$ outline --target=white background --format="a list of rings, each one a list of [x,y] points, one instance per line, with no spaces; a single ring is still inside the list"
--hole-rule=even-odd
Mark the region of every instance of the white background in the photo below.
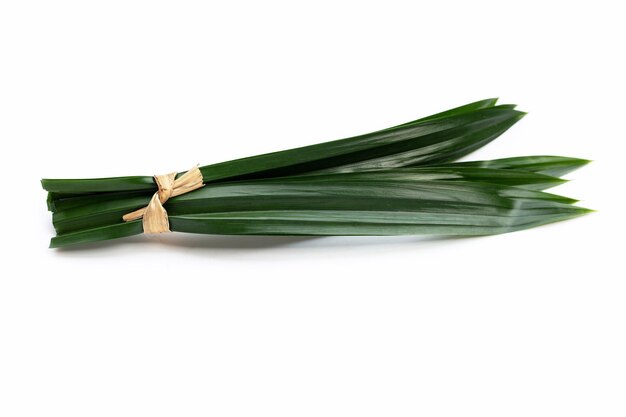
[[[15,1],[0,2],[0,133],[3,182],[0,205],[2,264],[0,283],[0,416],[626,416],[626,289],[624,261],[624,24],[618,1],[569,2],[297,2]],[[368,132],[494,95],[531,113],[502,137],[470,157],[476,159],[552,153],[596,160],[570,177],[576,180],[556,190],[599,212],[576,220],[507,235],[473,239],[212,237],[176,234],[155,238],[143,236],[72,250],[47,250],[52,231],[39,178],[149,175]]]

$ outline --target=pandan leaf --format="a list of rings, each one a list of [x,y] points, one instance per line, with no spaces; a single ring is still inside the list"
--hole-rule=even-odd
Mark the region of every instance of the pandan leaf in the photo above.
[[[384,180],[372,181],[337,180],[332,182],[296,180],[292,178],[286,181],[266,180],[221,184],[206,187],[175,198],[166,203],[172,230],[206,232],[226,234],[382,234],[431,233],[461,235],[503,233],[578,216],[589,211],[569,204],[574,200],[542,192],[494,184],[468,182]],[[131,198],[107,207],[83,207],[65,212],[63,218],[57,218],[58,226],[75,228],[70,232],[60,231],[59,237],[53,239],[53,247],[107,239],[139,233],[134,222],[111,224],[108,216],[117,217],[126,210],[136,208],[138,202]],[[298,225],[303,227],[297,232]]]
[[[485,107],[495,103],[494,99],[472,104],[420,120],[369,134],[225,162],[201,167],[205,183],[239,179],[261,178],[292,175],[358,163],[377,158],[390,158],[394,154],[414,151],[416,155],[412,163],[423,163],[452,160],[465,155],[494,139],[522,117],[524,113],[506,107]],[[152,176],[129,176],[123,177],[88,179],[42,179],[42,185],[47,191],[60,194],[67,193],[73,194],[146,190],[155,190]]]
[[[481,161],[458,162],[442,166],[457,167],[476,167],[485,168],[508,169],[524,170],[557,177],[567,174],[591,162],[590,160],[576,158],[557,156],[526,156],[522,157],[516,157],[500,159]]]

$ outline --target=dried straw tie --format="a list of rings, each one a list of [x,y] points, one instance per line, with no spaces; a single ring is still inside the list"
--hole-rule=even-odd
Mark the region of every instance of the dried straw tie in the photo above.
[[[178,178],[176,178],[177,172],[164,175],[159,175],[153,176],[158,187],[158,191],[153,196],[149,204],[145,207],[122,216],[124,221],[131,221],[143,218],[143,229],[144,233],[152,234],[170,232],[167,212],[162,206],[169,198],[184,194],[204,186],[202,174],[196,165]]]

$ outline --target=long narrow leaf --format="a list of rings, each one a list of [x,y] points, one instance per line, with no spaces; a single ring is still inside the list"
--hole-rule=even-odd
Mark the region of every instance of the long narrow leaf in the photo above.
[[[376,182],[336,181],[331,183],[296,181],[279,182],[271,180],[214,185],[173,199],[167,206],[173,230],[189,231],[192,223],[198,232],[213,230],[217,233],[308,234],[383,234],[434,233],[438,230],[443,234],[479,234],[502,233],[584,214],[587,210],[569,205],[573,200],[543,192],[493,184],[464,182],[424,181],[411,182],[392,180]],[[119,203],[106,207],[76,210],[59,213],[56,220],[61,235],[53,239],[53,246],[100,240],[134,233],[138,230],[124,223],[110,224],[111,220],[128,208],[134,208],[139,201],[128,199],[121,207]],[[400,222],[403,226],[394,226],[394,214],[385,214],[388,225],[377,225],[363,219],[363,212],[400,213],[411,213],[412,223]],[[318,213],[319,220],[302,220],[300,232],[296,229],[298,213]],[[329,223],[322,218],[331,213],[342,213],[343,220]],[[309,226],[320,225],[319,233],[314,233]],[[258,217],[262,215],[268,217],[266,222]],[[242,208],[250,214],[243,216]],[[435,224],[446,227],[436,229]]]
[[[448,161],[465,155],[494,139],[522,117],[524,113],[505,107],[480,108],[470,111],[454,112],[449,116],[417,121],[389,129],[355,137],[215,164],[201,167],[205,183],[238,179],[261,178],[299,174],[358,163],[377,158],[388,158],[395,154],[404,154],[414,150],[419,157],[412,158],[412,163],[433,163],[437,161]],[[95,179],[42,179],[42,185],[48,192],[77,194],[84,193],[153,190],[155,186],[152,177],[133,176]]]
[[[273,180],[280,181],[307,181],[332,182],[338,179],[345,181],[379,181],[383,180],[414,181],[436,180],[449,181],[476,181],[506,185],[513,185],[531,189],[541,190],[559,185],[567,181],[559,178],[527,171],[507,169],[475,168],[451,164],[447,166],[431,166],[416,168],[400,168],[396,169],[334,174],[321,174],[313,173],[306,176],[279,177]],[[58,198],[55,203],[54,211],[63,211],[87,205],[101,204],[115,200],[138,197],[149,197],[152,193],[143,191],[133,191],[135,192],[101,193],[82,196],[68,196],[64,198]]]
[[[240,203],[247,207],[259,209],[259,204],[275,203],[281,200],[266,200],[262,192],[289,197],[298,196],[302,193],[318,193],[329,198],[333,196],[342,204],[350,204],[352,201],[342,202],[347,193],[351,193],[351,199],[357,198],[366,199],[371,198],[373,192],[382,193],[381,205],[385,206],[387,197],[392,197],[386,193],[387,187],[404,187],[410,190],[429,181],[437,180],[430,187],[445,193],[451,189],[445,182],[462,182],[475,181],[503,185],[524,186],[537,189],[547,188],[562,183],[560,179],[530,172],[479,168],[409,168],[395,170],[354,173],[286,177],[208,185],[204,189],[169,200],[166,207],[172,214],[183,201],[201,201],[198,205],[207,207],[213,210],[235,210]],[[53,223],[58,233],[67,233],[87,227],[102,226],[118,222],[124,214],[147,204],[152,196],[126,193],[114,199],[100,195],[78,199],[82,202],[89,199],[89,203],[79,204],[70,199],[62,209],[53,214]],[[486,192],[497,192],[485,183],[477,186]],[[223,198],[229,204],[225,206],[218,204],[217,197]],[[312,204],[311,200],[303,200],[305,204]],[[248,198],[241,202],[242,195]],[[470,187],[465,183],[464,188]]]
[[[480,161],[458,162],[444,165],[438,164],[438,166],[459,167],[470,167],[487,168],[524,170],[557,177],[567,174],[591,162],[588,160],[576,158],[557,156],[545,156],[528,156]]]

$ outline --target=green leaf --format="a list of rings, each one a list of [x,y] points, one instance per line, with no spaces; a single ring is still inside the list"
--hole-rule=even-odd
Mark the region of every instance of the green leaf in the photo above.
[[[435,133],[419,140],[419,146],[410,142],[397,145],[394,152],[385,153],[381,152],[377,154],[371,153],[367,159],[358,162],[341,164],[337,166],[316,171],[323,173],[330,173],[355,172],[376,169],[387,169],[414,166],[437,165],[458,159],[485,145],[495,139],[524,116],[524,113],[511,110],[488,109],[482,111],[500,112],[500,119],[491,118],[476,121],[467,125],[454,128],[444,132]],[[453,137],[449,136],[454,131]]]
[[[503,106],[482,108],[493,103],[491,99],[449,111],[447,116],[438,115],[388,129],[359,136],[225,162],[201,167],[205,182],[214,182],[293,175],[354,164],[362,164],[371,159],[392,158],[396,154],[400,154],[399,162],[406,161],[412,151],[412,157],[406,162],[423,164],[452,160],[465,155],[494,139],[520,119],[524,113]],[[42,179],[42,186],[49,192],[62,194],[67,193],[73,194],[146,190],[155,190],[153,177],[130,176],[124,177],[89,179]]]
[[[331,182],[336,180],[373,181],[387,180],[418,181],[436,180],[443,181],[463,181],[480,182],[516,186],[531,189],[541,190],[560,185],[568,181],[560,178],[523,170],[507,169],[477,168],[451,165],[445,166],[433,166],[386,169],[329,174],[314,173],[301,176],[282,177],[274,179],[267,179],[263,181],[299,181],[303,179],[310,181]]]
[[[516,231],[577,217],[588,213],[590,210],[572,206],[562,208],[546,209],[537,214],[527,211],[522,214],[513,210],[506,216],[455,214],[451,213],[389,212],[321,210],[228,212],[170,216],[170,226],[173,231],[193,233],[239,235],[398,235],[439,235],[464,236],[498,234]],[[140,220],[84,230],[55,237],[51,240],[51,247],[56,248],[142,234],[142,228]]]
[[[401,127],[426,121],[448,117],[470,112],[473,111],[482,109],[495,107],[498,99],[496,98],[491,98],[471,103],[455,108],[416,120],[391,127],[383,130],[394,129],[392,128]],[[507,107],[513,109],[517,106],[513,105],[509,106]]]
[[[326,195],[331,195],[332,190],[339,190],[338,199],[343,198],[343,191],[354,193],[363,193],[364,198],[369,198],[370,190],[379,190],[383,187],[411,186],[437,180],[434,184],[450,182],[486,182],[502,185],[523,186],[534,189],[542,189],[560,184],[564,181],[557,178],[525,171],[486,169],[482,168],[407,168],[391,170],[337,174],[298,176],[207,185],[201,190],[172,199],[165,206],[168,211],[175,210],[180,201],[212,199],[220,189],[234,194],[225,196],[231,204],[224,207],[213,200],[199,203],[214,210],[236,210],[238,201],[235,197],[246,195],[255,201],[244,200],[240,203],[248,207],[257,207],[263,197],[255,190],[268,189],[270,193],[279,193],[286,190],[310,190]],[[151,198],[150,194],[119,193],[116,199],[106,195],[94,195],[79,199],[84,204],[71,204],[75,198],[68,201],[61,200],[57,204],[61,209],[53,214],[53,223],[58,233],[67,233],[87,227],[101,226],[118,222],[124,214],[146,205]],[[491,190],[487,184],[481,184],[482,189]],[[382,200],[383,208],[387,201]],[[307,199],[304,204],[311,204]]]
[[[459,162],[443,165],[453,167],[474,167],[504,169],[509,169],[524,170],[557,177],[567,174],[587,164],[591,161],[585,159],[557,156],[525,156],[519,157],[480,161]]]
[[[573,200],[543,192],[493,184],[465,182],[384,180],[376,181],[337,180],[332,182],[297,180],[292,178],[285,181],[271,180],[216,184],[173,199],[166,203],[172,230],[235,234],[394,234],[423,233],[458,234],[464,235],[502,233],[577,216],[588,211],[568,204]],[[111,203],[108,207],[82,207],[55,214],[60,235],[53,239],[53,246],[101,240],[134,233],[122,223],[110,224],[111,219],[137,207],[139,202],[131,198]]]
[[[451,163],[495,139],[525,115],[512,105],[496,105],[496,99],[487,99],[386,129],[355,137],[201,167],[206,187],[172,199],[165,204],[173,231],[219,234],[320,235],[401,235],[405,234],[480,235],[510,232],[579,216],[590,211],[573,205],[577,200],[540,191],[565,182],[558,177],[587,164],[587,160],[554,156],[530,156],[495,160]],[[122,222],[122,215],[146,205],[157,188],[152,177],[131,176],[93,179],[44,179],[41,184],[49,191],[47,203],[58,235],[51,240],[51,247],[60,247],[142,234],[141,221]]]
[[[573,218],[588,213],[583,209],[572,207],[568,211],[522,216],[487,217],[431,213],[320,211],[267,211],[218,213],[177,216],[173,216],[170,221],[173,230],[183,232],[194,233],[240,235],[420,235],[475,236],[507,233]]]
[[[532,189],[544,189],[559,185],[567,181],[559,178],[535,173],[527,171],[508,169],[475,168],[462,166],[458,167],[454,163],[444,167],[434,166],[415,168],[399,168],[387,170],[377,170],[361,172],[330,174],[311,173],[306,176],[278,177],[277,181],[298,181],[303,177],[308,181],[331,182],[337,179],[365,181],[390,180],[417,181],[430,180],[463,181],[477,181],[508,185],[514,185]],[[74,196],[59,198],[54,202],[55,206],[52,211],[61,211],[92,204],[100,205],[115,200],[137,197],[149,197],[153,192],[136,191],[134,192],[102,193]]]
[[[81,230],[69,234],[56,236],[51,239],[50,248],[58,248],[75,245],[115,239],[142,234],[143,230],[142,222],[139,220],[134,222],[121,223]]]
[[[295,175],[315,171],[326,170],[330,172],[337,167],[339,172],[404,166],[410,163],[430,164],[457,159],[486,144],[500,135],[525,115],[517,110],[489,108],[441,119],[432,120],[356,137],[222,163],[201,168],[206,182],[228,179],[245,179]]]

